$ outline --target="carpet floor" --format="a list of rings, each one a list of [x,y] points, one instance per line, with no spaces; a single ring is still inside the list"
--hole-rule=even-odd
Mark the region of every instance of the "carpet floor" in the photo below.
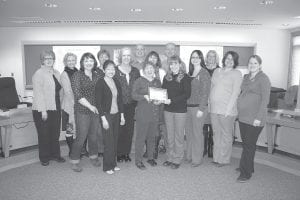
[[[81,163],[84,170],[80,173],[76,173],[71,170],[69,162],[61,164],[53,161],[46,167],[41,166],[39,163],[35,163],[12,169],[0,173],[0,200],[91,200],[103,200],[107,199],[116,200],[170,200],[184,199],[193,200],[300,200],[300,177],[279,170],[271,167],[255,163],[255,172],[249,182],[245,183],[237,183],[236,179],[239,174],[234,170],[238,165],[238,159],[233,158],[231,165],[220,168],[215,167],[209,158],[205,158],[204,164],[196,168],[192,168],[189,164],[182,164],[180,168],[175,170],[162,166],[164,159],[164,154],[158,160],[159,165],[155,167],[151,167],[145,162],[147,170],[141,171],[134,164],[134,162],[118,164],[121,170],[112,175],[108,175],[102,171],[102,167],[96,168],[91,165],[88,158],[84,158]]]

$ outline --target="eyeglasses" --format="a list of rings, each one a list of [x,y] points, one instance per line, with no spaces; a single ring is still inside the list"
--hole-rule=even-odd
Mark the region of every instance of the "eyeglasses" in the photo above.
[[[50,57],[45,57],[44,60],[54,60],[54,58]]]
[[[190,57],[193,59],[200,59],[200,57]]]

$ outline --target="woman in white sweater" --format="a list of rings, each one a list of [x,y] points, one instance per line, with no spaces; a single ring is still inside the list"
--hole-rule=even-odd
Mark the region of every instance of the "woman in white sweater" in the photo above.
[[[65,162],[65,159],[61,157],[60,152],[59,138],[60,134],[61,115],[60,94],[61,89],[61,85],[58,80],[60,80],[60,75],[58,71],[53,68],[54,63],[55,59],[55,55],[53,51],[45,51],[40,54],[41,63],[41,67],[34,74],[32,78],[33,86],[33,103],[32,107],[33,113],[33,117],[37,131],[38,135],[39,153],[39,158],[42,165],[45,166],[49,165],[49,160],[54,160],[58,162]]]

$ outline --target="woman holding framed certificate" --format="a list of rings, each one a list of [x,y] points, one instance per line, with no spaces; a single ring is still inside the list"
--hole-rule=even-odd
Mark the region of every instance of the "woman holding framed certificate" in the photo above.
[[[162,89],[163,88],[167,89],[168,97],[169,99],[165,101],[164,113],[165,121],[167,129],[167,137],[168,141],[167,150],[167,160],[163,164],[164,166],[168,166],[174,169],[179,168],[184,155],[184,128],[186,119],[187,107],[187,99],[190,98],[191,92],[191,83],[189,78],[185,72],[185,69],[179,56],[176,55],[169,58],[169,69],[163,81]]]
[[[154,159],[155,137],[157,134],[157,130],[159,119],[158,117],[159,113],[159,105],[167,99],[167,95],[166,90],[161,89],[161,84],[159,79],[155,78],[155,68],[154,64],[150,62],[146,62],[143,67],[143,75],[134,82],[132,93],[132,98],[138,102],[136,110],[136,127],[135,154],[135,163],[138,168],[142,170],[147,169],[142,161],[143,157],[143,149],[145,141],[147,142],[147,148],[148,158],[147,162],[152,166],[158,165]]]

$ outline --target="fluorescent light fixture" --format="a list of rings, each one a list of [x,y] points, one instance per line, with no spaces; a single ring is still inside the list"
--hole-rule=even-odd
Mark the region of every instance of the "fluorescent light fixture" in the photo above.
[[[274,4],[274,0],[264,0],[259,3],[262,5],[270,5]]]
[[[215,6],[214,9],[217,10],[224,10],[228,7],[224,6]]]
[[[296,16],[293,18],[297,19],[300,19],[300,16]]]
[[[133,12],[142,12],[142,9],[140,8],[131,8],[130,11]]]
[[[181,8],[172,8],[171,10],[174,12],[181,12],[185,9]]]
[[[47,3],[45,3],[45,7],[50,8],[57,8],[59,6],[57,4]]]
[[[102,9],[99,7],[90,7],[89,10],[96,11],[100,11]]]
[[[284,27],[291,25],[289,24],[282,24],[282,26],[286,26]]]

